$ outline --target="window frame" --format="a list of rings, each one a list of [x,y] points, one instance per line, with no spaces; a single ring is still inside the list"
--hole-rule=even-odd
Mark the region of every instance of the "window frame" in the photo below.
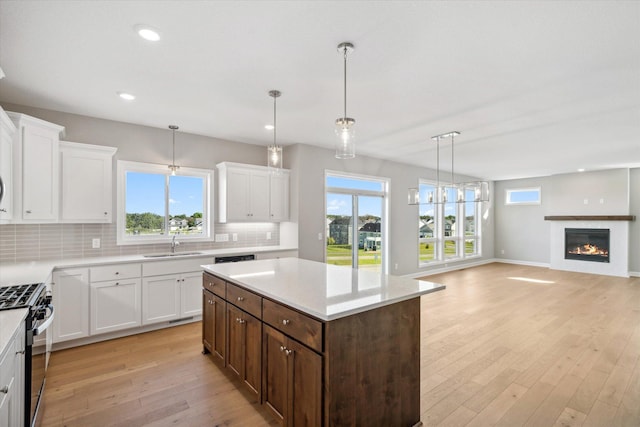
[[[542,200],[541,187],[537,187],[515,188],[505,190],[505,205],[509,206],[520,205],[540,205]],[[538,199],[535,201],[512,201],[510,196],[515,193],[524,192],[532,192],[534,191],[538,193]]]
[[[165,188],[165,205],[166,215],[165,228],[166,234],[145,236],[146,235],[132,236],[126,235],[126,172],[144,173],[164,175],[167,182],[171,174],[166,165],[122,160],[117,160],[117,186],[116,219],[117,235],[116,242],[117,246],[126,245],[137,245],[170,243],[173,237],[169,232],[169,189],[167,184]],[[180,240],[186,242],[208,242],[213,241],[213,233],[214,225],[213,220],[214,182],[214,171],[207,169],[181,167],[175,175],[203,178],[203,230],[201,235],[193,236],[186,234],[180,236]]]
[[[417,233],[418,241],[418,268],[422,268],[435,265],[482,257],[482,238],[481,201],[476,200],[472,201],[437,203],[422,203],[433,207],[435,228],[433,238],[420,238],[419,228]],[[446,219],[445,208],[447,204],[455,204],[456,220],[455,234],[447,236],[445,230],[445,223]],[[420,244],[434,242],[435,246],[433,260],[422,260],[420,254]],[[474,235],[466,235],[466,228],[467,206],[473,202]],[[453,186],[453,191],[455,195],[460,190],[464,191],[466,196],[468,191],[475,191],[476,187],[467,183],[461,183]],[[425,179],[419,179],[418,188],[421,193],[420,187],[424,185],[437,189],[437,182]],[[455,243],[456,249],[454,254],[447,254],[445,248],[447,240]],[[466,254],[466,241],[473,241],[474,249],[473,253]],[[421,211],[419,207],[418,212],[418,223],[420,224]],[[452,188],[450,184],[442,187]]]

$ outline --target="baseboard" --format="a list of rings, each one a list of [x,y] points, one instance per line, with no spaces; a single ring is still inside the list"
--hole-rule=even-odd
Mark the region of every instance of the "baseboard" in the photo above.
[[[453,263],[449,265],[445,264],[441,267],[417,272],[404,275],[401,277],[411,278],[415,279],[416,278],[428,276],[443,273],[465,269],[466,268],[475,267],[496,262],[496,259],[482,259],[477,261],[465,263]]]
[[[640,277],[640,272],[636,272],[630,271],[629,274],[630,277]]]
[[[494,262],[512,264],[531,266],[537,267],[550,268],[550,263],[543,263],[526,261],[518,260],[505,259],[499,258],[495,258],[491,261]]]
[[[170,327],[177,326],[202,320],[202,315],[198,315],[192,317],[148,325],[140,327],[113,332],[95,335],[83,338],[55,343],[52,346],[52,351],[56,351],[65,349],[99,342],[153,331]]]

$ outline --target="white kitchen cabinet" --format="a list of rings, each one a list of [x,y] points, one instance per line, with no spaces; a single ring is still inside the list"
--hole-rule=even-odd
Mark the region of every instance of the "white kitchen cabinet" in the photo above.
[[[14,161],[13,180],[13,203],[14,207],[13,222],[34,223],[54,222],[58,220],[59,200],[59,139],[64,127],[23,114],[8,112],[17,129],[14,136],[13,157]]]
[[[270,173],[270,221],[274,222],[289,221],[289,196],[290,192],[289,187],[290,174],[288,170],[282,170],[276,173]]]
[[[112,223],[113,202],[112,197],[112,181],[113,157],[117,149],[113,147],[100,146],[60,141],[60,222],[91,223]]]
[[[212,263],[212,258],[206,258],[194,258],[156,262],[148,262],[143,264],[142,296],[143,305],[142,312],[142,321],[143,325],[202,315],[202,269],[200,265]]]
[[[0,426],[15,427],[22,427],[24,424],[24,373],[25,357],[24,353],[25,349],[25,329],[23,323],[10,340],[4,353],[0,353]]]
[[[224,162],[218,165],[219,222],[274,222],[285,221],[289,219],[289,170],[282,170],[275,172],[266,167]]]
[[[53,342],[55,343],[89,336],[89,311],[90,307],[89,300],[89,268],[80,268],[78,269],[67,269],[54,271],[52,291],[53,295],[53,301],[55,308],[55,314],[53,324]]]
[[[91,335],[116,331],[141,326],[141,312],[142,308],[141,295],[141,264],[124,264],[90,267],[90,331]]]
[[[2,197],[0,197],[0,224],[10,222],[13,216],[13,140],[16,129],[14,124],[4,110],[0,106],[0,177],[2,188]]]

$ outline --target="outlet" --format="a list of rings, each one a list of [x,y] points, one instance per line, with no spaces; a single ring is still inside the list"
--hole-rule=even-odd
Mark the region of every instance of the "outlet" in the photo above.
[[[604,204],[604,199],[602,198],[599,200],[600,204]]]
[[[587,205],[589,204],[589,199],[585,198],[584,200],[584,204]]]
[[[101,242],[100,238],[93,238],[92,241],[92,247],[93,249],[97,249],[101,247]]]
[[[225,234],[216,234],[215,237],[215,241],[218,242],[227,242],[229,241],[229,237],[228,233],[223,233]]]
[[[233,233],[232,236],[232,240],[234,241],[238,241],[238,235],[237,233]]]
[[[271,240],[272,237],[271,232],[267,232],[266,234],[266,238],[267,240]]]
[[[503,248],[501,251],[502,256],[503,255],[505,254],[505,250]]]
[[[395,263],[394,265],[394,269],[397,270],[398,270],[398,263]]]
[[[318,240],[322,240],[322,233],[318,233],[317,238],[318,236]]]

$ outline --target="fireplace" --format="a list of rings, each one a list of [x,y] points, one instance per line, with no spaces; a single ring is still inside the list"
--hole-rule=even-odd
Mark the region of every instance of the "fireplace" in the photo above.
[[[565,228],[565,259],[609,263],[610,229],[592,228]]]

